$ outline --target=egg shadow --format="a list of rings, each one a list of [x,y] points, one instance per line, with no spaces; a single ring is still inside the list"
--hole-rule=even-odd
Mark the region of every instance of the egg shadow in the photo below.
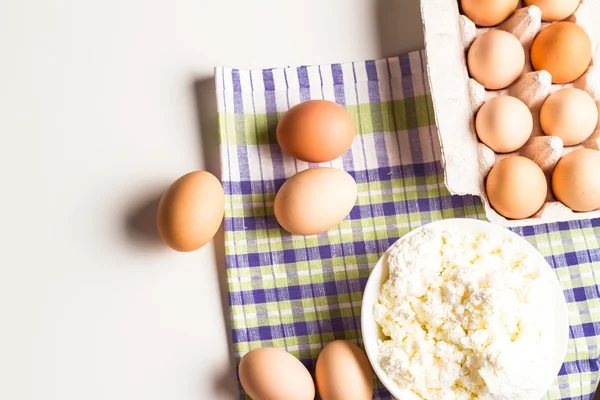
[[[221,176],[220,155],[218,128],[218,119],[216,97],[216,90],[214,77],[198,79],[193,82],[192,89],[197,111],[197,120],[200,155],[204,161],[204,169],[216,176],[220,181]],[[225,261],[224,230],[223,222],[213,239],[217,273],[221,299],[221,308],[223,313],[229,353],[229,364],[226,370],[218,372],[214,377],[214,390],[219,393],[225,398],[237,399],[239,395],[239,387],[237,381],[236,368],[232,338],[232,327],[230,317],[227,276]]]
[[[424,35],[420,7],[420,0],[375,0],[374,4],[376,8],[375,16],[376,15],[379,34],[380,54],[385,57],[391,57],[410,52],[420,50],[424,48]]]
[[[161,250],[166,248],[158,233],[156,222],[156,213],[163,189],[167,186],[163,188],[151,188],[144,194],[140,196],[140,200],[133,204],[129,211],[126,212],[124,222],[124,229],[130,242],[135,246],[142,247],[146,250],[151,249]]]
[[[240,394],[240,390],[237,379],[237,375],[231,373],[230,368],[228,368],[225,370],[217,371],[213,376],[213,390],[218,399],[238,399]]]

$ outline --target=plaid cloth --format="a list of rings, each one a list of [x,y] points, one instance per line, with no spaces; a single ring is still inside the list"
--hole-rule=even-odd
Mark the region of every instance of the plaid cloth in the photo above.
[[[443,170],[425,68],[424,52],[417,52],[390,59],[333,65],[259,70],[216,68],[216,78],[221,146],[222,180],[226,195],[225,228],[225,247],[233,343],[237,363],[250,349],[269,346],[284,348],[297,357],[314,374],[315,362],[323,346],[334,339],[348,339],[360,345],[360,309],[362,292],[372,267],[384,251],[407,231],[432,221],[456,217],[483,218],[483,209],[478,199],[470,196],[451,196],[443,184]],[[326,233],[308,237],[294,236],[281,229],[273,214],[273,201],[279,187],[294,173],[316,165],[296,160],[281,152],[276,140],[275,130],[278,119],[292,106],[305,100],[322,98],[334,101],[346,107],[356,122],[357,135],[351,149],[341,158],[326,164],[347,170],[356,180],[359,190],[357,204],[342,223]],[[600,332],[600,296],[598,275],[600,267],[600,219],[517,228],[513,229],[535,245],[554,268],[563,286],[570,313],[570,342],[565,362],[546,399],[591,399],[597,382]],[[390,394],[376,381],[373,399],[391,399]]]

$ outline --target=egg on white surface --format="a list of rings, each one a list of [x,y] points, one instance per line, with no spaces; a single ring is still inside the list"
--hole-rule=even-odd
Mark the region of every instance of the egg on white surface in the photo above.
[[[223,218],[225,202],[223,187],[215,176],[205,171],[196,171],[187,174],[176,180],[166,191],[160,199],[157,212],[157,228],[160,236],[167,245],[177,251],[187,252],[199,249],[211,240],[218,230]]]

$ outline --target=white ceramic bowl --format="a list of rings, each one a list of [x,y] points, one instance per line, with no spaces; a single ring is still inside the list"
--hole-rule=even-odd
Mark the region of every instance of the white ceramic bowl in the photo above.
[[[550,355],[550,364],[546,373],[539,383],[539,391],[533,398],[539,399],[544,395],[558,374],[567,350],[569,324],[567,307],[562,289],[555,274],[550,266],[539,252],[523,238],[505,228],[483,221],[471,219],[446,219],[417,228],[398,240],[403,241],[426,227],[444,228],[449,231],[464,231],[476,234],[490,234],[508,239],[512,239],[521,252],[529,254],[537,259],[542,267],[542,277],[547,283],[552,299],[548,306],[553,312],[554,320],[552,325],[554,333]],[[371,273],[364,291],[361,312],[361,328],[365,349],[369,360],[377,376],[394,397],[403,400],[422,400],[422,398],[411,391],[401,387],[381,369],[378,359],[378,339],[385,339],[373,316],[373,309],[377,301],[381,286],[387,281],[389,272],[386,252],[379,260]]]

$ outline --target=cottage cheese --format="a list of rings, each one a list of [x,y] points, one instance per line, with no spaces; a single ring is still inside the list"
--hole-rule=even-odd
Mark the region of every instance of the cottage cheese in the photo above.
[[[429,400],[474,399],[491,399],[530,400],[537,383],[548,367],[548,345],[552,339],[552,329],[547,329],[551,316],[541,300],[548,299],[540,275],[540,266],[531,258],[516,251],[510,241],[485,235],[477,236],[467,233],[457,233],[429,228],[420,231],[406,240],[399,241],[388,250],[389,279],[382,287],[373,314],[387,339],[379,341],[379,361],[383,370],[402,386]]]

